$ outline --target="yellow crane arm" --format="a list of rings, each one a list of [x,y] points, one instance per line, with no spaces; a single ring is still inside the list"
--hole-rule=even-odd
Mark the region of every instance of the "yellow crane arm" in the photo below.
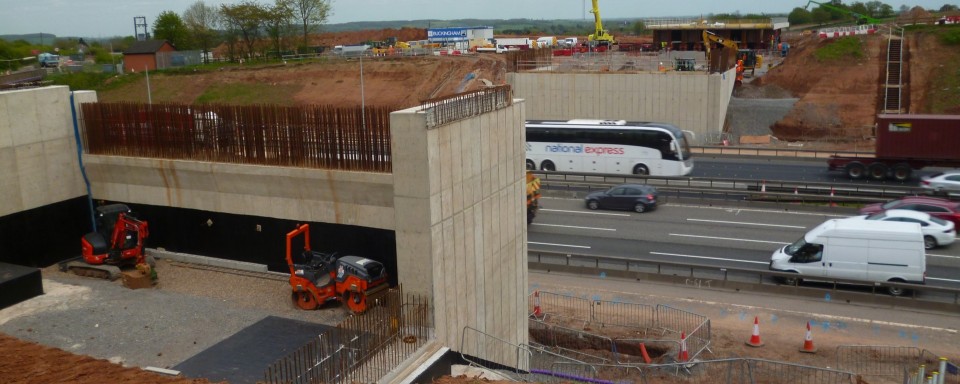
[[[592,0],[592,6],[593,8],[591,12],[594,14],[595,20],[595,33],[597,37],[603,35],[605,31],[603,29],[598,2],[598,0]]]

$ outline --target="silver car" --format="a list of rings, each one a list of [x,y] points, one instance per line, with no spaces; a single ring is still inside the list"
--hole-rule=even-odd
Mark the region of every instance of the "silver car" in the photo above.
[[[934,217],[926,213],[909,210],[894,209],[870,215],[855,216],[847,220],[868,220],[891,221],[914,223],[920,224],[922,232],[924,236],[924,245],[927,250],[952,244],[956,238],[956,230],[953,222]]]
[[[930,191],[936,194],[941,194],[960,193],[960,170],[953,170],[955,171],[950,171],[938,173],[928,176],[922,178],[920,185],[923,189]]]

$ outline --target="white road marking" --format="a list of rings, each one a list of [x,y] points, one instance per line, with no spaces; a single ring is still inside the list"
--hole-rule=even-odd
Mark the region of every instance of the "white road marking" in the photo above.
[[[671,204],[663,204],[669,206],[691,208],[722,210],[739,214],[739,212],[748,212],[771,213],[781,214],[800,215],[817,216],[843,218],[850,217],[850,215],[828,214],[820,212],[810,212],[788,211],[761,209],[748,209],[724,207],[711,207],[695,205],[669,203]]]
[[[773,227],[792,228],[801,229],[806,229],[805,226],[779,225],[775,224],[753,223],[744,222],[722,221],[717,220],[695,219],[691,219],[689,218],[686,220],[691,221],[703,222],[714,223],[731,224],[748,225],[758,226]]]
[[[702,256],[689,255],[679,254],[666,253],[656,252],[650,252],[650,254],[655,255],[671,256],[691,258],[712,260],[725,261],[729,261],[746,263],[750,263],[768,265],[770,262],[764,262],[744,260],[733,259],[712,257]]]
[[[588,246],[574,245],[558,244],[550,243],[532,242],[528,241],[528,244],[540,245],[544,245],[561,247],[565,247],[578,248],[589,249],[592,247]]]
[[[563,228],[582,229],[590,230],[611,231],[616,231],[616,229],[610,228],[585,227],[577,226],[572,226],[552,224],[533,223],[532,225],[540,226],[557,227]]]
[[[935,278],[927,277],[926,280],[932,280],[943,281],[947,282],[960,283],[960,280],[951,279]]]
[[[791,243],[770,241],[756,240],[746,239],[728,238],[707,236],[693,235],[681,234],[677,234],[671,233],[670,236],[689,237],[719,240],[738,241],[750,242],[765,243],[775,244],[786,245]]]
[[[567,213],[582,214],[596,215],[607,216],[618,216],[629,217],[629,214],[613,213],[596,212],[582,211],[561,210],[551,209],[546,209],[542,208],[538,211],[555,212]]]
[[[945,258],[960,259],[960,256],[943,255],[931,254],[927,254],[928,257],[936,257]]]

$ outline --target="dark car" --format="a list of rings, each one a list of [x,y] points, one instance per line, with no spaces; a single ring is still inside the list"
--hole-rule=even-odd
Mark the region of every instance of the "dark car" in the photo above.
[[[635,212],[642,213],[656,208],[658,194],[655,188],[651,186],[640,184],[624,184],[615,186],[605,191],[591,193],[585,197],[586,207],[592,210],[605,209],[634,210]]]
[[[956,202],[940,198],[915,196],[913,197],[904,197],[884,203],[869,204],[860,209],[860,215],[870,215],[892,209],[903,209],[923,212],[939,218],[953,222],[956,227],[960,228],[960,202]]]

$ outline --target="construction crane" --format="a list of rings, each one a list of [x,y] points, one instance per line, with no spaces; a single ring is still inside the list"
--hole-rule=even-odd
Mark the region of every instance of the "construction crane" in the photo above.
[[[588,44],[600,46],[608,46],[616,44],[613,36],[603,29],[598,3],[598,0],[592,0],[592,4],[593,8],[591,12],[594,14],[595,22],[595,33],[588,36]]]
[[[854,12],[848,9],[843,8],[833,5],[829,3],[823,3],[815,1],[809,0],[803,9],[808,9],[811,4],[816,4],[823,8],[843,13],[848,14],[852,16],[857,20],[857,24],[879,24],[882,22],[880,20],[873,18],[869,16]]]

